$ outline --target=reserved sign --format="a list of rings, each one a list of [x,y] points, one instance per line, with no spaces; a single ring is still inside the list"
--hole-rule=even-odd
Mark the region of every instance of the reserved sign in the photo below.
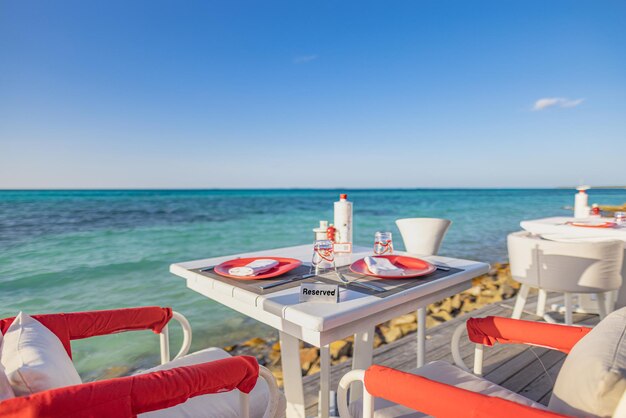
[[[316,283],[302,283],[300,286],[300,291],[299,302],[314,302],[333,303],[337,303],[339,299],[339,285]]]

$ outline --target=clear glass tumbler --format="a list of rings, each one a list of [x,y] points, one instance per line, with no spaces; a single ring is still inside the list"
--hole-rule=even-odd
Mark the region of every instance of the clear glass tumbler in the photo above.
[[[616,225],[621,226],[626,226],[626,212],[619,211],[614,213],[614,221]]]
[[[383,255],[387,254],[388,255],[393,253],[392,236],[392,232],[376,232],[374,242],[374,251],[375,255]]]
[[[312,260],[312,269],[316,275],[322,274],[327,271],[335,268],[335,264],[333,242],[329,240],[316,240],[314,244],[314,248]]]

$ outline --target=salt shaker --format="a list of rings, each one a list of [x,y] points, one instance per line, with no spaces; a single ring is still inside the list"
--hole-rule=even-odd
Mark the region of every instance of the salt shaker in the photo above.
[[[324,221],[320,220],[319,225],[320,226],[313,229],[314,235],[314,239],[315,241],[320,240],[325,240],[328,227],[328,221]]]

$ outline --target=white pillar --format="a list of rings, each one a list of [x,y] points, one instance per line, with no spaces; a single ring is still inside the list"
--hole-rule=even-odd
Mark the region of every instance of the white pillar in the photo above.
[[[354,346],[352,364],[352,369],[355,370],[359,369],[365,370],[372,364],[373,346],[375,328],[373,327],[364,332],[358,333],[354,335]],[[362,396],[362,389],[361,385],[352,385],[350,392],[350,403],[358,399]]]
[[[329,402],[330,386],[330,357],[329,346],[325,345],[320,348],[320,380],[319,411],[320,418],[328,418],[329,414],[330,400]]]
[[[301,370],[299,346],[299,340],[292,336],[283,332],[279,332],[281,351],[281,359],[283,375],[284,390],[287,403],[286,414],[288,418],[305,418],[305,404]]]
[[[565,293],[564,295],[565,307],[565,324],[568,325],[572,325],[573,323],[573,311],[572,294],[570,293]]]
[[[547,298],[547,291],[543,289],[539,289],[538,294],[537,307],[536,311],[536,315],[540,317],[543,317],[545,313],[545,309]]]
[[[512,318],[516,319],[520,319],[521,317],[524,306],[525,306],[529,291],[529,286],[526,284],[522,284],[519,290],[512,315]]]
[[[422,367],[425,363],[426,349],[425,345],[426,317],[426,308],[418,308],[417,311],[417,367]]]

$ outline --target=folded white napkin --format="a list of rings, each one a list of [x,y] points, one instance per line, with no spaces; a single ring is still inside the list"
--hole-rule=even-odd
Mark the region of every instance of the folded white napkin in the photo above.
[[[229,274],[236,276],[255,276],[264,273],[277,266],[279,263],[278,261],[270,259],[258,259],[250,263],[245,266],[238,267],[234,267],[229,269]]]
[[[364,260],[370,271],[374,274],[380,276],[399,276],[404,274],[404,270],[393,265],[388,259],[379,257],[365,257]]]

